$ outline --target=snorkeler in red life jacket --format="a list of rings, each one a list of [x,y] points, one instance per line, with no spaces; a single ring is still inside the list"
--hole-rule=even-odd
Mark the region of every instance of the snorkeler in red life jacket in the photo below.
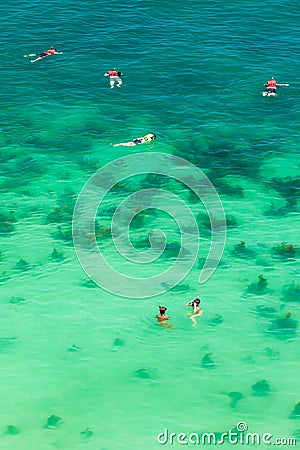
[[[57,54],[58,53],[57,50],[53,47],[49,47],[51,48],[43,53],[45,55]]]
[[[264,96],[276,96],[277,92],[277,87],[280,86],[289,86],[289,84],[285,84],[281,83],[282,84],[277,83],[273,76],[270,80],[269,79],[265,85],[266,88],[264,92],[263,93]]]
[[[274,92],[275,94],[277,87],[277,83],[273,76],[272,79],[267,81],[266,85],[264,86],[266,86],[266,90],[269,92]]]
[[[58,52],[55,47],[52,46],[52,47],[44,52],[40,53],[37,58],[33,60],[31,60],[31,62],[35,62],[48,56],[58,54],[62,54],[62,52]],[[31,54],[27,55],[24,55],[24,57],[31,56],[36,56],[36,54]]]
[[[118,72],[115,70],[110,70],[109,69],[108,74],[111,78],[111,76],[117,76],[115,77],[119,76],[120,72]]]
[[[115,84],[116,81],[117,83],[117,87],[121,87],[122,83],[122,81],[120,77],[123,75],[122,73],[118,71],[117,72],[115,68],[112,70],[110,70],[103,75],[105,76],[109,76],[110,84],[110,88],[114,88]]]

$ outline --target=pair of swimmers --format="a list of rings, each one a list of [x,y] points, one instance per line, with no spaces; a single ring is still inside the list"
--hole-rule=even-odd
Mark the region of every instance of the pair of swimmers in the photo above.
[[[142,137],[136,138],[135,138],[131,141],[114,144],[114,147],[123,146],[135,146],[141,144],[148,143],[156,139],[156,135],[153,133],[149,133]],[[115,69],[111,70],[110,70],[103,75],[105,76],[109,76],[110,88],[114,88],[115,84],[116,83],[117,83],[117,87],[121,87],[122,83],[122,79],[120,78],[123,74]]]
[[[149,133],[142,137],[136,138],[130,141],[114,144],[114,147],[123,146],[135,146],[141,144],[148,143],[156,139],[156,135],[153,133]],[[121,72],[116,70],[116,68],[112,69],[114,70],[109,70],[108,72],[104,73],[104,76],[109,76],[110,88],[114,88],[115,84],[115,82],[117,87],[121,87],[122,83],[121,75],[122,77],[123,75]]]
[[[117,87],[121,87],[122,83],[121,75],[122,77],[123,75],[119,70],[118,72],[115,68],[112,70],[110,70],[103,75],[105,76],[109,76],[110,84],[110,88],[114,88],[116,81],[117,83]],[[31,53],[33,54],[24,55],[24,57],[31,57],[36,56],[38,57],[30,61],[32,62],[32,63],[42,59],[48,56],[58,54],[62,54],[62,52],[58,52],[56,48],[52,45],[49,49],[44,52],[43,52],[37,56],[38,55]]]
[[[202,315],[203,314],[203,310],[200,306],[200,300],[198,296],[197,298],[192,301],[188,302],[185,306],[190,306],[194,309],[193,310],[189,317],[193,323],[193,325],[196,325],[196,317],[198,317]],[[159,314],[156,315],[156,317],[161,324],[166,324],[167,320],[171,317],[170,316],[166,314],[167,308],[163,306],[159,305]]]

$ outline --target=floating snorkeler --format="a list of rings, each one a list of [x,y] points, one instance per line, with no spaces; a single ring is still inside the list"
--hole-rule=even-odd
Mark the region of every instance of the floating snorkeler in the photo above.
[[[262,95],[265,96],[276,96],[277,94],[277,87],[280,86],[289,86],[289,84],[285,83],[277,83],[273,76],[270,81],[269,79],[265,85],[266,89],[263,91]]]
[[[44,52],[43,52],[37,56],[36,54],[32,54],[24,55],[24,57],[31,57],[36,56],[38,57],[30,61],[32,62],[32,63],[42,59],[48,56],[57,54],[61,54],[64,52],[58,52],[55,47],[51,46],[49,49]]]
[[[122,79],[120,77],[124,75],[119,71],[116,70],[116,68],[112,69],[114,70],[110,70],[103,75],[105,76],[109,76],[110,87],[111,89],[114,88],[116,81],[117,83],[117,87],[121,87],[122,83]]]
[[[196,317],[198,317],[202,315],[203,313],[203,311],[201,307],[200,306],[200,300],[198,297],[192,301],[188,302],[185,306],[192,306],[193,308],[193,312],[190,316],[190,318],[192,321],[194,326],[197,324],[196,319]]]
[[[143,144],[149,142],[150,142],[156,139],[156,135],[152,133],[148,133],[148,134],[142,137],[133,139],[132,141],[119,143],[118,144],[114,144],[114,147],[121,146],[134,146],[139,144]]]

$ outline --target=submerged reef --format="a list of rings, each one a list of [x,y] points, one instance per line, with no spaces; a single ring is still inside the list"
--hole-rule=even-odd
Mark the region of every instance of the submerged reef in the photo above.
[[[268,347],[267,346],[264,350],[263,348],[263,354],[267,357],[272,360],[278,360],[280,358],[280,354],[279,352]]]
[[[266,210],[264,214],[266,216],[276,216],[281,217],[286,215],[294,211],[294,208],[289,208],[291,207],[285,206],[279,207],[279,208],[275,206],[273,202],[271,202],[271,206],[270,209]]]
[[[188,284],[178,284],[174,286],[167,284],[169,283],[162,282],[161,285],[164,289],[169,290],[175,291],[178,292],[185,292],[190,290],[190,285]]]
[[[57,223],[70,222],[72,218],[73,210],[71,211],[66,207],[68,206],[60,206],[56,207],[47,215],[46,220],[47,223]]]
[[[60,425],[62,424],[62,418],[58,416],[54,415],[50,415],[52,416],[49,416],[45,425],[44,424],[44,428],[55,428]]]
[[[244,196],[244,190],[242,187],[230,184],[226,181],[226,178],[215,178],[212,170],[208,174],[209,179],[214,181],[213,182],[214,186],[217,190],[219,194],[224,195],[226,195],[237,198],[243,198]]]
[[[224,178],[228,176],[229,170],[231,175],[242,175],[252,177],[257,177],[259,173],[259,169],[262,162],[261,158],[257,158],[258,144],[256,140],[252,142],[240,139],[232,140],[232,136],[215,138],[212,140],[207,139],[205,145],[202,145],[202,151],[199,153],[199,144],[196,139],[192,139],[188,148],[183,148],[180,142],[180,148],[176,149],[175,154],[182,157],[187,158],[196,165],[202,167],[206,167],[209,171],[209,177],[213,184],[217,185],[216,179]],[[264,149],[263,142],[259,142],[260,146],[260,152],[262,155],[270,149]],[[222,187],[220,192],[222,195]]]
[[[59,262],[63,261],[65,259],[63,253],[59,251],[58,251],[55,247],[50,255],[50,258],[54,261]]]
[[[11,345],[16,342],[17,339],[15,337],[7,338],[6,337],[2,338],[0,336],[0,351],[5,351],[10,348]]]
[[[22,297],[16,297],[12,296],[9,301],[9,303],[14,304],[23,303],[21,302],[26,302],[26,299]]]
[[[113,344],[115,347],[119,347],[124,345],[125,343],[123,339],[119,338],[115,338]]]
[[[290,301],[300,302],[300,284],[295,284],[297,283],[293,282],[291,284],[284,286],[282,290],[283,294],[283,297],[280,299],[283,301],[289,302]]]
[[[153,378],[153,377],[150,370],[145,368],[140,368],[142,369],[136,369],[138,370],[134,371],[133,375],[138,378],[148,380],[152,380]]]
[[[215,314],[215,316],[207,320],[207,323],[211,326],[215,326],[219,325],[223,323],[223,319],[221,315],[219,314]]]
[[[247,292],[257,295],[262,295],[268,292],[270,292],[269,291],[268,287],[267,289],[268,283],[267,279],[262,276],[264,275],[259,275],[258,277],[258,281],[250,284],[247,288]]]
[[[269,181],[269,183],[273,189],[277,190],[277,191],[286,201],[288,208],[293,209],[297,207],[297,202],[300,195],[300,178],[285,177],[287,178],[274,178]]]
[[[159,188],[164,186],[168,186],[170,179],[165,175],[150,173],[148,173],[140,182],[139,187],[140,185],[140,189],[155,188],[153,187]]]
[[[232,215],[225,215],[225,225],[224,223],[223,216],[222,218],[219,214],[218,218],[215,218],[214,223],[214,231],[223,230],[226,225],[229,228],[235,228],[238,226],[238,222],[236,218]],[[211,222],[210,217],[201,212],[197,215],[196,219],[199,226],[203,231],[204,232],[211,233],[211,227],[212,223]]]
[[[279,318],[272,320],[271,324],[268,330],[268,332],[274,333],[274,335],[280,338],[290,338],[295,336],[298,325],[298,321],[293,319],[292,320],[291,314],[289,311],[285,316],[284,318]]]
[[[72,345],[72,346],[67,349],[67,351],[72,353],[81,351],[82,349],[81,347],[75,344]]]
[[[0,276],[0,283],[4,283],[10,279],[12,277],[9,275],[4,271]]]
[[[57,201],[58,203],[46,217],[46,223],[60,223],[71,224],[73,215],[74,208],[77,196],[73,191],[68,191],[58,197]]]
[[[270,391],[271,391],[270,386],[267,380],[264,379],[252,385],[252,391],[253,395],[258,396],[265,396],[269,395]]]
[[[278,258],[285,259],[294,258],[298,256],[299,254],[299,248],[298,248],[292,244],[288,244],[287,242],[283,242],[279,245],[276,245],[272,247],[271,252],[273,257]]]
[[[71,225],[68,225],[63,228],[62,226],[58,225],[57,227],[57,231],[53,234],[53,238],[62,240],[65,242],[72,245],[73,241],[72,229]]]
[[[210,369],[214,369],[216,367],[214,362],[212,358],[211,357],[212,353],[206,353],[202,359],[201,365],[203,368]]]
[[[17,435],[21,432],[20,431],[15,425],[7,425],[5,430],[3,434],[6,435]]]
[[[253,250],[247,247],[245,242],[244,241],[240,241],[240,243],[235,245],[234,249],[231,252],[232,256],[238,257],[241,258],[250,259],[256,257],[256,252]]]
[[[181,257],[184,258],[190,255],[190,252],[183,247],[181,247],[181,244],[176,242],[170,242],[172,243],[167,243],[163,252],[162,256],[169,258],[177,258],[180,252],[181,252]]]
[[[14,270],[16,270],[24,272],[30,270],[32,267],[32,265],[25,260],[21,258],[15,265],[14,268]]]
[[[11,233],[15,231],[15,228],[14,223],[16,223],[16,219],[13,211],[12,211],[8,213],[8,214],[0,212],[0,234],[7,234]]]
[[[293,411],[290,414],[290,418],[294,419],[295,418],[300,418],[300,402],[298,402],[295,406]]]
[[[45,165],[38,161],[32,157],[27,157],[18,161],[13,169],[14,173],[18,173],[18,176],[20,176],[24,178],[28,178],[37,177],[45,173]]]
[[[242,361],[247,364],[254,364],[256,363],[255,360],[252,355],[247,355],[246,357],[242,358]]]
[[[87,439],[92,437],[94,433],[93,432],[88,426],[87,428],[86,428],[82,431],[80,433],[81,436]]]
[[[237,391],[231,391],[233,392],[229,392],[228,395],[231,400],[230,405],[228,405],[232,408],[235,408],[238,402],[244,398],[243,394]]]
[[[258,315],[262,317],[271,317],[278,313],[277,309],[273,307],[264,305],[258,305],[254,308],[253,312]]]
[[[81,286],[88,288],[95,288],[99,287],[97,283],[91,278],[89,278],[80,283]]]

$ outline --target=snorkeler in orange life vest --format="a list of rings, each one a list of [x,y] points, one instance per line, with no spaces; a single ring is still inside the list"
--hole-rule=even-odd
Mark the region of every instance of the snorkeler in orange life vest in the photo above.
[[[30,61],[33,62],[35,62],[44,58],[51,55],[62,54],[62,52],[58,52],[55,47],[51,46],[49,49],[44,52],[41,53],[37,56],[36,54],[32,54],[24,55],[24,57],[29,57],[36,56],[38,57]]]
[[[266,88],[262,94],[264,96],[276,96],[277,94],[277,87],[280,86],[289,86],[289,84],[282,84],[277,83],[273,76],[270,80],[269,79],[265,85]]]
[[[110,70],[103,75],[105,76],[109,76],[110,86],[110,88],[114,88],[115,84],[116,81],[117,83],[117,87],[121,87],[122,83],[122,79],[119,77],[123,76],[123,74],[115,69],[111,70]]]
[[[276,93],[277,85],[277,83],[273,76],[271,79],[272,80],[268,80],[265,86],[266,86],[266,91],[268,92],[272,92]]]

